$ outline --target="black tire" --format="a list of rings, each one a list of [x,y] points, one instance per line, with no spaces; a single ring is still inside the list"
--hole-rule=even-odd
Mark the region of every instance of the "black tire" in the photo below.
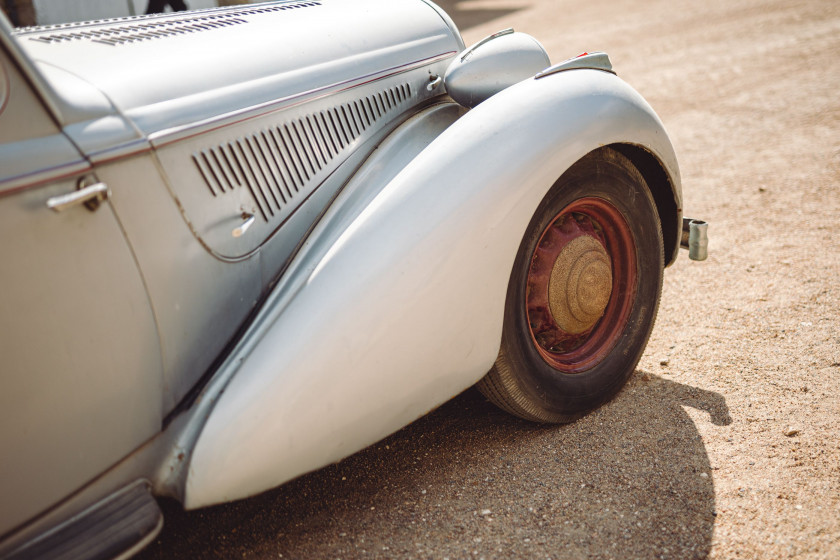
[[[598,149],[578,161],[554,184],[535,212],[520,246],[509,282],[500,352],[494,367],[476,386],[492,402],[513,414],[532,421],[561,423],[573,421],[615,396],[632,374],[646,346],[658,309],[663,277],[663,241],[657,209],[643,177],[626,157],[609,148]]]

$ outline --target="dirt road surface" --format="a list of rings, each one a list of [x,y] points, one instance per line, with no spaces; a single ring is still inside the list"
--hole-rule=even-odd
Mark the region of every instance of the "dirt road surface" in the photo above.
[[[644,0],[486,0],[443,3],[463,29],[467,44],[508,25],[539,37],[555,62],[584,51],[607,50],[619,75],[637,88],[660,114],[681,158],[686,214],[710,221],[710,260],[691,263],[684,252],[667,272],[657,326],[633,381],[613,402],[575,423],[559,427],[533,425],[507,416],[470,390],[395,435],[350,458],[253,499],[185,514],[176,504],[165,504],[165,530],[140,558],[781,558],[840,558],[840,252],[833,233],[840,210],[840,8],[837,0]]]

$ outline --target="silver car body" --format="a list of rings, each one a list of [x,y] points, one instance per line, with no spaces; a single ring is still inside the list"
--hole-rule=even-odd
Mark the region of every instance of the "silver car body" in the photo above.
[[[583,63],[534,79],[535,70],[507,85],[518,64],[502,61],[496,77],[486,59],[472,78],[484,101],[470,111],[448,98],[443,76],[465,47],[449,16],[426,0],[286,1],[256,5],[13,31],[0,20],[0,216],[4,234],[0,303],[3,317],[0,464],[0,555],[15,550],[139,479],[158,495],[172,495],[191,508],[249,496],[351,454],[400,428],[482,378],[498,354],[506,287],[519,242],[541,198],[570,165],[598,146],[616,145],[643,171],[660,211],[667,261],[678,251],[681,198],[677,160],[661,122],[642,97],[610,71]],[[83,205],[50,211],[60,198],[103,183],[106,189]]]

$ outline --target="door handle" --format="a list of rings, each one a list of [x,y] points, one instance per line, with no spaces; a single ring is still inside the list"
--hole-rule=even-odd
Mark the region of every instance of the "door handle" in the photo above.
[[[254,214],[243,212],[241,215],[243,222],[236,228],[232,231],[232,235],[235,239],[245,234],[250,227],[255,223],[256,217]]]
[[[69,193],[49,198],[47,201],[47,207],[56,212],[60,212],[80,204],[85,204],[90,210],[94,210],[98,207],[99,203],[107,199],[110,193],[106,183],[98,182]]]

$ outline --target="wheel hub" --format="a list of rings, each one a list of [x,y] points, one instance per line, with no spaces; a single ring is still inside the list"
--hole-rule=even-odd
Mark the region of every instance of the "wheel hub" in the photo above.
[[[565,246],[557,257],[550,276],[548,290],[549,308],[558,327],[569,334],[580,334],[590,329],[602,316],[609,302],[612,291],[612,274],[609,256],[601,243],[591,236],[584,235],[574,239]]]
[[[576,200],[564,208],[545,228],[534,249],[526,281],[525,304],[526,317],[535,349],[550,366],[563,373],[576,373],[584,371],[605,358],[616,344],[625,328],[632,307],[636,286],[636,254],[632,235],[625,219],[611,203],[600,198],[589,197]]]

